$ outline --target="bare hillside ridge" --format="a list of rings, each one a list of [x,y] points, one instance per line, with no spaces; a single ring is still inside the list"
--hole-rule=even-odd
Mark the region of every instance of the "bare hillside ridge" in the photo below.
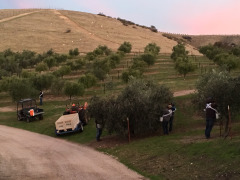
[[[1,36],[0,51],[3,51],[9,48],[15,51],[21,51],[25,49],[34,51],[40,53],[47,51],[52,48],[55,52],[62,53],[67,53],[71,49],[78,48],[80,52],[89,52],[95,49],[99,45],[106,45],[114,51],[116,51],[120,45],[125,41],[132,43],[132,51],[142,52],[148,43],[155,43],[161,47],[161,53],[171,53],[173,48],[177,43],[177,41],[169,39],[163,36],[161,32],[156,33],[144,28],[133,25],[126,26],[116,19],[83,12],[62,10],[40,9],[32,9],[31,11],[27,12],[23,10],[0,10],[1,17],[0,18],[0,32]],[[196,48],[192,47],[191,45],[187,45],[187,49],[191,54],[200,55]]]

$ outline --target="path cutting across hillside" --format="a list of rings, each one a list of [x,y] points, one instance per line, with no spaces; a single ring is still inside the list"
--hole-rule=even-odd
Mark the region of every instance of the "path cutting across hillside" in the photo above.
[[[102,42],[104,45],[104,42],[108,42],[109,44],[109,42],[116,45],[120,46],[120,44],[119,43],[108,40],[96,35],[91,32],[80,26],[72,20],[66,16],[65,16],[58,11],[56,10],[52,10],[53,12],[54,13],[60,17],[62,19],[68,24],[71,26],[74,31],[77,31],[83,34],[87,37],[96,41]]]
[[[4,22],[15,19],[21,17],[29,15],[40,11],[34,11],[32,12],[24,13],[14,16],[6,18],[0,20],[0,24],[2,22]]]
[[[85,146],[72,143],[59,139],[35,133],[10,127],[0,125],[0,180],[11,179],[18,180],[22,179],[26,180],[34,179],[59,180],[64,179],[79,180],[77,179],[91,180],[95,179],[102,180],[107,180],[111,179],[118,180],[129,179],[127,180],[136,179],[145,179],[145,178],[120,163],[115,159],[102,153]]]

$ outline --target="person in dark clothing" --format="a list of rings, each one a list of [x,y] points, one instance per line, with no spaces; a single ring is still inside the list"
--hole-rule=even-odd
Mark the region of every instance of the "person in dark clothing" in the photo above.
[[[176,108],[174,104],[173,103],[169,104],[172,106],[171,109],[172,110],[172,114],[169,121],[169,132],[173,131],[172,130],[174,117],[174,113],[176,110]]]
[[[96,135],[96,139],[97,141],[101,141],[100,137],[101,137],[103,126],[103,120],[101,118],[97,119],[97,117],[95,120],[97,132]]]
[[[216,111],[217,106],[215,102],[213,100],[209,99],[206,104],[206,110],[205,108],[206,114],[206,125],[205,132],[205,136],[208,140],[210,137],[211,131],[213,127],[214,123],[215,119],[216,121],[216,117],[217,109]]]
[[[168,105],[166,109],[163,110],[163,117],[162,115],[163,119],[162,126],[163,127],[163,131],[164,135],[168,135],[168,124],[172,114],[171,106],[172,107],[171,105]]]
[[[39,94],[40,104],[41,105],[43,105],[43,94],[42,89]]]

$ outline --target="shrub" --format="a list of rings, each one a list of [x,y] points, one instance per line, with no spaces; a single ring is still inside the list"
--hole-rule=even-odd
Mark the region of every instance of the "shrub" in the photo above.
[[[132,46],[130,42],[126,42],[126,40],[123,44],[122,43],[118,49],[118,51],[121,51],[125,53],[130,53],[132,48]]]
[[[84,88],[89,88],[95,85],[96,85],[97,81],[96,77],[92,74],[91,73],[87,73],[89,74],[86,74],[80,78],[78,82],[83,84],[84,86]]]
[[[160,51],[160,47],[155,44],[157,43],[149,43],[144,49],[144,53],[149,54],[155,55],[155,56],[159,54]]]

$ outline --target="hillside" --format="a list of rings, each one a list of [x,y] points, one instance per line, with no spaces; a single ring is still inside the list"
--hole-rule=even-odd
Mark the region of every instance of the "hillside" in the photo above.
[[[172,53],[172,47],[178,43],[174,40],[172,40],[165,37],[159,32],[155,33],[150,30],[134,25],[123,25],[121,22],[114,18],[92,14],[74,11],[43,9],[28,9],[26,10],[0,10],[0,32],[1,36],[0,51],[3,51],[9,48],[15,51],[20,51],[27,49],[41,53],[50,49],[51,47],[55,52],[62,53],[68,53],[69,49],[78,48],[80,52],[88,52],[94,50],[99,45],[106,45],[114,51],[125,41],[132,43],[132,51],[142,52],[147,44],[153,42],[161,47],[161,53]],[[199,53],[196,49],[189,45],[187,45],[187,50],[192,54],[199,55]]]
[[[240,35],[187,35],[173,34],[165,33],[163,34],[166,38],[167,37],[170,39],[178,41],[182,41],[198,49],[200,46],[204,46],[209,44],[213,44],[216,42],[223,42],[224,44],[228,44],[229,46],[234,45],[240,45]]]

